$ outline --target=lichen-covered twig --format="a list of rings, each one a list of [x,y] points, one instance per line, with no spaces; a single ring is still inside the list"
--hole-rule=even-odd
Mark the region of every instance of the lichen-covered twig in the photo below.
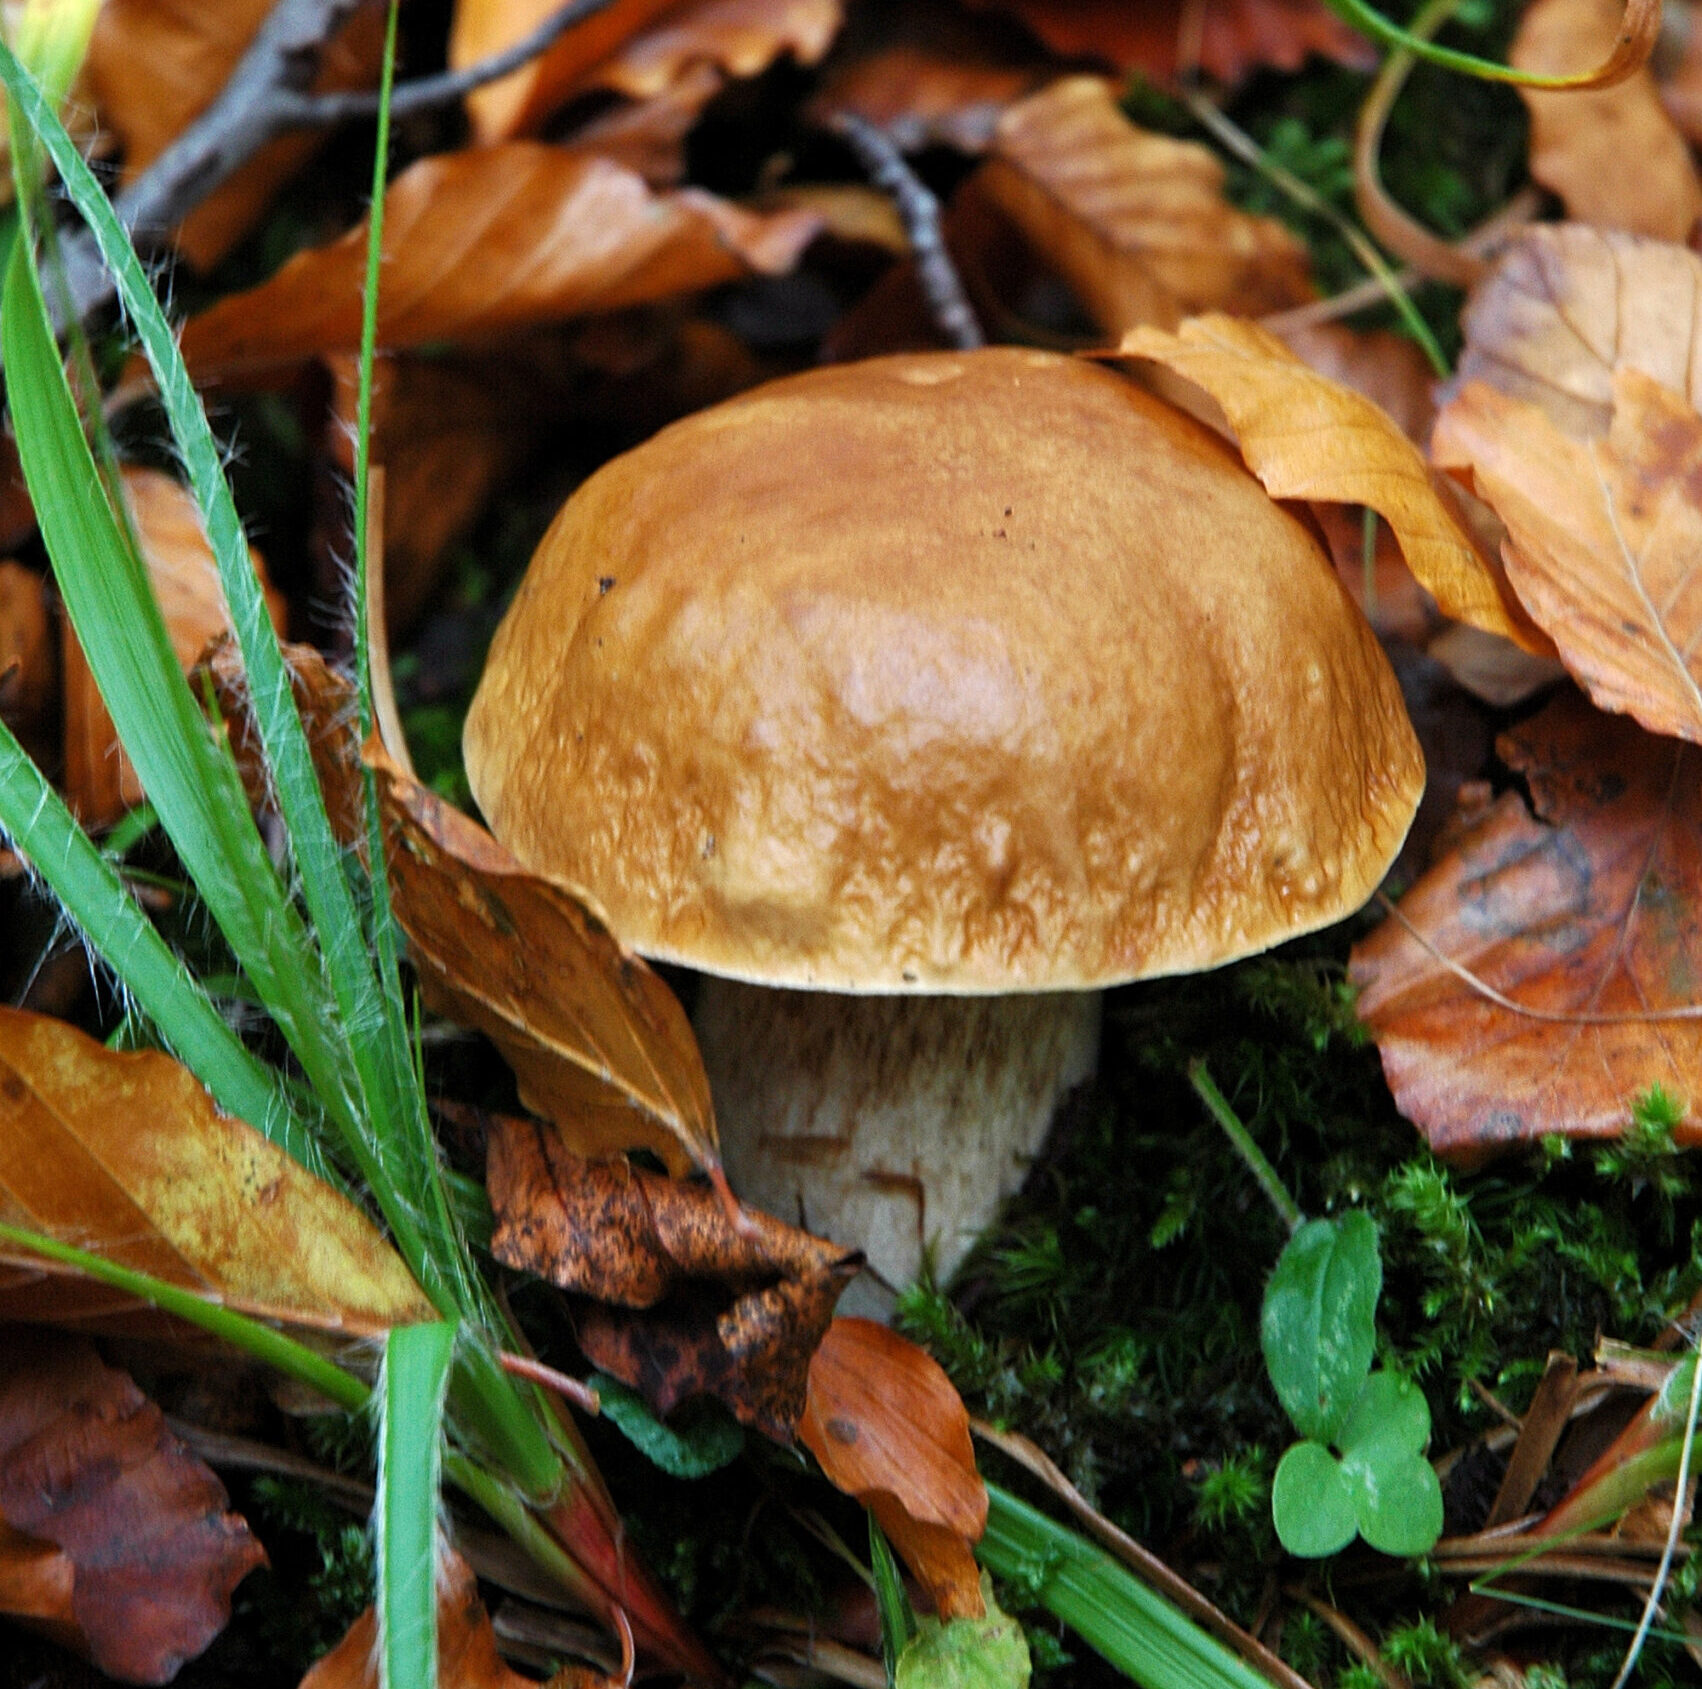
[[[873,185],[892,198],[909,240],[919,282],[932,319],[954,346],[968,350],[985,344],[985,336],[966,295],[941,231],[939,200],[916,175],[891,137],[863,118],[850,113],[838,113],[830,124],[854,151]]]

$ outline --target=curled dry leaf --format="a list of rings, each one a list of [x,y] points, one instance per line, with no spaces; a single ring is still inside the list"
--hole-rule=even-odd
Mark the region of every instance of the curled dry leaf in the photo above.
[[[499,1654],[493,1627],[480,1597],[474,1571],[458,1553],[444,1549],[437,1565],[437,1644],[439,1689],[535,1689],[535,1681],[509,1668]],[[377,1615],[369,1606],[332,1650],[320,1658],[301,1681],[300,1689],[380,1689]],[[563,1675],[558,1689],[587,1689],[611,1681],[589,1671],[582,1675]],[[552,1689],[557,1689],[558,1679],[551,1678]]]
[[[1454,847],[1403,899],[1398,913],[1353,952],[1351,976],[1397,1103],[1440,1154],[1470,1159],[1542,1135],[1609,1136],[1625,1130],[1635,1096],[1659,1083],[1688,1108],[1679,1141],[1701,1141],[1702,1020],[1693,1016],[1702,972],[1702,929],[1696,894],[1702,875],[1702,751],[1681,742],[1653,737],[1624,717],[1604,716],[1570,693],[1500,741],[1500,755],[1529,782],[1531,806],[1509,791],[1480,813]]]
[[[702,66],[713,66],[717,88],[723,77],[750,77],[788,53],[804,64],[814,64],[826,50],[842,20],[842,0],[619,0],[605,12],[591,17],[522,69],[471,94],[467,103],[475,138],[486,143],[535,131],[550,114],[576,95],[602,89],[640,100],[656,99]],[[559,0],[458,0],[449,48],[451,66],[460,68],[517,43],[558,9]]]
[[[1307,367],[1276,337],[1252,322],[1212,314],[1188,321],[1173,335],[1145,326],[1124,336],[1121,356],[1155,361],[1205,393],[1222,408],[1249,468],[1274,498],[1365,505],[1387,520],[1414,575],[1451,617],[1510,637],[1528,649],[1547,650],[1548,641],[1523,611],[1496,563],[1482,552],[1450,509],[1417,450],[1390,418],[1370,400]]]
[[[129,182],[155,160],[217,97],[272,7],[272,0],[220,0],[219,4],[186,4],[181,0],[103,0],[91,40],[83,78],[103,129],[115,134],[124,154],[124,181]],[[198,268],[208,268],[255,224],[277,189],[307,161],[323,142],[323,132],[305,129],[273,141],[207,197],[175,232],[174,245]],[[382,20],[373,7],[360,7],[325,48],[314,88],[327,91],[376,85],[381,55]]]
[[[160,1412],[124,1373],[105,1366],[87,1340],[0,1326],[6,1368],[0,1375],[0,1611],[30,1621],[83,1652],[106,1674],[136,1683],[164,1684],[213,1641],[229,1619],[231,1592],[266,1557],[214,1474],[170,1433]]]
[[[1072,287],[1105,333],[1115,335],[1144,322],[1172,327],[1190,313],[1218,309],[1254,314],[1284,309],[1313,298],[1305,247],[1277,221],[1240,213],[1223,196],[1223,167],[1205,146],[1139,130],[1123,116],[1104,80],[1071,76],[1010,107],[1001,118],[977,184]]]
[[[1562,198],[1568,216],[1581,222],[1635,232],[1670,241],[1685,242],[1702,210],[1702,189],[1687,144],[1661,102],[1652,71],[1644,67],[1609,88],[1552,92],[1520,89],[1531,117],[1530,176]],[[1508,57],[1524,71],[1562,73],[1602,61],[1613,47],[1622,25],[1622,0],[1538,0],[1525,11]]]
[[[435,1316],[398,1256],[354,1205],[245,1123],[221,1114],[189,1071],[162,1053],[112,1053],[61,1020],[0,1008],[0,1218],[103,1254],[109,1259],[257,1315],[333,1332],[367,1334]],[[47,1282],[11,1287],[4,1297],[8,1317],[44,1321],[121,1306],[120,1296],[96,1287],[87,1299],[69,1293],[86,1287]],[[40,1265],[27,1252],[7,1244],[0,1258],[24,1266]]]
[[[1138,69],[1161,81],[1198,66],[1219,82],[1234,84],[1259,67],[1296,71],[1311,53],[1362,69],[1376,64],[1374,50],[1318,0],[1207,0],[1199,7],[1153,0],[1131,5],[1128,0],[969,0],[978,8],[993,6],[1017,14],[1052,51],[1066,57],[1089,56],[1113,63],[1121,72]]]
[[[496,1117],[488,1129],[487,1184],[497,1223],[491,1250],[504,1263],[538,1274],[579,1297],[574,1319],[582,1348],[600,1368],[641,1392],[660,1414],[695,1394],[716,1395],[745,1423],[788,1443],[804,1407],[807,1368],[841,1292],[862,1258],[753,1210],[744,1210],[736,1224],[721,1197],[707,1185],[679,1182],[635,1168],[623,1158],[589,1162],[565,1149],[558,1134],[534,1122]]]
[[[1633,368],[1620,368],[1613,377],[1614,409],[1607,437],[1579,442],[1560,433],[1537,406],[1508,397],[1483,384],[1470,384],[1450,402],[1435,431],[1434,454],[1439,464],[1469,468],[1476,488],[1507,525],[1511,543],[1503,549],[1509,578],[1532,615],[1554,639],[1562,660],[1601,708],[1632,714],[1650,731],[1702,741],[1702,418],[1688,401]]]
[[[924,1351],[878,1322],[842,1317],[833,1321],[810,1363],[808,1401],[797,1431],[831,1482],[869,1507],[911,1570],[934,1597],[941,1619],[981,1615],[983,1608],[971,1545],[985,1530],[989,1501],[975,1464],[966,1408],[941,1367]]]
[[[123,488],[148,572],[179,662],[188,670],[207,644],[229,627],[222,589],[192,494],[172,478],[152,469],[128,466],[122,472]],[[64,679],[64,784],[68,801],[86,826],[105,826],[142,799],[141,783],[117,739],[116,731],[68,618],[62,622],[62,655]],[[284,601],[267,582],[262,558],[251,549],[250,557],[260,577],[274,624],[281,629],[287,612]]]
[[[537,143],[514,142],[424,158],[395,178],[385,196],[384,279],[378,314],[378,342],[389,349],[435,341],[485,339],[541,323],[667,298],[759,272],[780,273],[790,268],[819,227],[813,216],[794,211],[763,218],[695,188],[655,195],[640,177],[612,163]],[[364,223],[331,244],[299,253],[264,284],[226,298],[188,321],[182,351],[198,380],[231,380],[358,344],[367,233]]]

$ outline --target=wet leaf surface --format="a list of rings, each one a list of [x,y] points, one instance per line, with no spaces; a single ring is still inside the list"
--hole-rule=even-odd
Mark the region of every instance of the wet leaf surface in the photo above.
[[[1574,694],[1565,696],[1501,740],[1501,755],[1530,785],[1530,807],[1516,790],[1496,799],[1400,903],[1400,913],[1354,949],[1351,976],[1397,1103],[1440,1154],[1472,1160],[1549,1133],[1600,1138],[1625,1130],[1635,1097],[1659,1083],[1688,1108],[1677,1139],[1702,1140],[1694,1076],[1702,1059],[1702,1020],[1669,1016],[1702,1000],[1702,925],[1695,902],[1702,866],[1702,751],[1593,710]]]
[[[162,1415],[125,1373],[106,1367],[88,1341],[19,1327],[0,1327],[6,1366],[0,1374],[0,1611],[32,1621],[87,1653],[103,1672],[129,1682],[163,1683],[208,1646],[229,1619],[232,1591],[266,1557],[216,1477],[168,1431]]]
[[[750,1209],[736,1227],[721,1197],[707,1185],[670,1180],[619,1160],[587,1161],[565,1148],[557,1134],[542,1124],[497,1117],[488,1130],[487,1185],[498,1224],[491,1247],[499,1261],[536,1273],[575,1295],[574,1318],[581,1346],[599,1367],[633,1388],[662,1415],[694,1395],[715,1395],[744,1423],[788,1443],[804,1410],[809,1361],[861,1257]]]

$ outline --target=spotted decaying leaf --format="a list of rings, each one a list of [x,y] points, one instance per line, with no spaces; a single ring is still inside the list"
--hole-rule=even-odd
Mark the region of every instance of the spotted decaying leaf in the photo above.
[[[1447,614],[1546,654],[1550,643],[1519,604],[1495,560],[1485,554],[1450,509],[1419,452],[1389,417],[1372,401],[1307,367],[1279,340],[1256,323],[1210,314],[1184,323],[1174,335],[1143,326],[1123,338],[1122,357],[1155,362],[1220,405],[1248,466],[1274,498],[1364,505],[1379,512],[1393,530],[1411,571]]]
[[[1397,1104],[1441,1154],[1469,1159],[1545,1135],[1609,1136],[1625,1130],[1634,1098],[1658,1083],[1686,1109],[1678,1141],[1702,1142],[1702,1018],[1702,924],[1696,892],[1702,881],[1702,749],[1646,733],[1626,717],[1602,715],[1571,692],[1500,740],[1500,755],[1528,781],[1532,804],[1508,791],[1465,828],[1453,848],[1402,900],[1398,914],[1353,951],[1351,975]]]
[[[534,1689],[536,1681],[512,1670],[501,1658],[489,1617],[479,1596],[476,1577],[467,1562],[452,1550],[443,1550],[437,1569],[437,1629],[438,1683],[441,1689]],[[375,1609],[369,1607],[354,1623],[339,1643],[313,1666],[301,1681],[300,1689],[380,1689],[378,1627]],[[592,1689],[612,1683],[600,1673],[567,1669],[550,1679],[551,1689]]]
[[[1103,79],[1070,76],[1011,106],[1000,119],[977,185],[1072,287],[1106,335],[1118,335],[1142,322],[1172,327],[1190,313],[1220,309],[1253,315],[1278,310],[1313,298],[1306,248],[1276,220],[1249,216],[1230,205],[1223,192],[1224,168],[1206,147],[1138,129],[1123,116]]]
[[[1652,71],[1645,67],[1609,88],[1552,92],[1520,89],[1531,119],[1529,168],[1532,178],[1561,197],[1568,216],[1581,222],[1683,242],[1702,213],[1702,187],[1685,140],[1663,106]],[[1560,73],[1603,62],[1622,27],[1623,0],[1537,0],[1524,12],[1508,58],[1521,71]]]
[[[552,1121],[569,1146],[588,1156],[648,1148],[675,1173],[720,1167],[707,1077],[684,1011],[658,975],[617,943],[589,897],[523,868],[497,840],[403,772],[375,742],[367,753],[377,779],[386,833],[393,913],[407,935],[428,1006],[490,1035],[517,1074],[522,1102]],[[292,676],[336,833],[351,848],[365,842],[352,688],[309,647],[287,647]],[[262,762],[235,652],[227,641],[209,653],[207,667],[252,797],[263,797]]]
[[[832,1483],[868,1506],[915,1576],[933,1596],[940,1618],[979,1617],[984,1610],[972,1547],[985,1529],[989,1499],[975,1465],[966,1408],[941,1367],[924,1351],[878,1322],[842,1317],[833,1321],[810,1362],[807,1406],[797,1432]]]
[[[714,1394],[746,1424],[789,1443],[804,1409],[808,1368],[840,1293],[861,1264],[861,1257],[748,1208],[736,1224],[723,1200],[708,1186],[676,1181],[635,1168],[623,1159],[588,1161],[572,1154],[548,1126],[494,1117],[488,1133],[487,1184],[497,1223],[491,1250],[504,1263],[540,1275],[575,1295],[574,1318],[581,1346],[599,1367],[642,1393],[661,1414],[693,1395]]]
[[[1516,237],[1468,302],[1462,320],[1466,342],[1445,400],[1472,382],[1484,382],[1510,397],[1536,404],[1556,428],[1574,440],[1606,435],[1613,411],[1613,377],[1622,368],[1636,369],[1702,408],[1702,259],[1682,246],[1578,223],[1530,228]]]
[[[383,278],[378,314],[377,343],[388,348],[491,338],[532,326],[664,299],[755,274],[790,270],[820,225],[807,213],[787,210],[765,218],[694,187],[656,195],[638,174],[605,160],[534,142],[512,142],[424,158],[400,173],[385,192]],[[299,253],[260,286],[226,297],[188,321],[182,351],[196,380],[235,383],[315,356],[358,348],[368,231],[364,223],[329,244]]]
[[[108,1675],[139,1683],[165,1683],[212,1642],[228,1620],[233,1589],[265,1556],[215,1475],[170,1433],[160,1412],[124,1373],[105,1366],[86,1339],[0,1326],[0,1534],[0,1612],[25,1620],[87,1655]]]
[[[1613,377],[1614,408],[1607,436],[1578,442],[1562,434],[1539,408],[1474,382],[1454,397],[1438,422],[1432,451],[1438,463],[1463,469],[1509,529],[1504,557],[1509,579],[1536,621],[1553,637],[1562,661],[1601,708],[1629,713],[1651,731],[1702,742],[1702,418],[1686,399],[1627,366]]]
[[[63,1021],[0,1007],[0,1217],[251,1313],[330,1332],[365,1336],[434,1314],[396,1253],[354,1205],[245,1123],[221,1114],[188,1070],[160,1052],[112,1053]],[[95,1316],[129,1305],[118,1293],[60,1278],[13,1278],[0,1298],[0,1314],[33,1322]],[[40,1264],[20,1247],[5,1245],[0,1257],[27,1270]]]

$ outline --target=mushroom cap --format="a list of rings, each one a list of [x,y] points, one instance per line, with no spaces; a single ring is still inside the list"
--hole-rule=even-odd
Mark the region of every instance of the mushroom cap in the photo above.
[[[495,639],[464,733],[469,780],[492,829],[526,865],[590,891],[623,941],[649,956],[759,983],[851,992],[989,992],[1086,988],[1214,966],[1340,919],[1366,900],[1401,845],[1423,786],[1423,761],[1387,660],[1317,544],[1209,430],[1096,363],[1021,349],[889,357],[785,378],[676,423],[590,477],[555,518]]]

